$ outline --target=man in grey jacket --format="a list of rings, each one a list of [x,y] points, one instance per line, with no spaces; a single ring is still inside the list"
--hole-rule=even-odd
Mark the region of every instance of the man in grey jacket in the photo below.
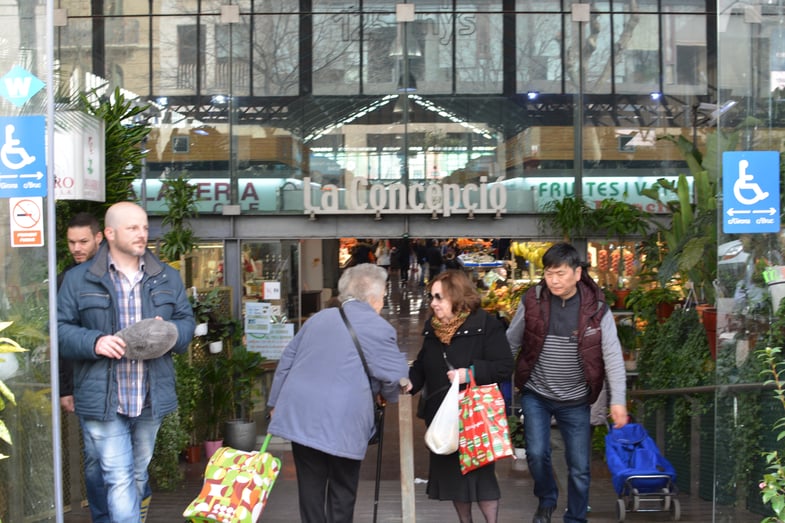
[[[94,258],[67,271],[58,294],[58,339],[63,357],[73,360],[75,409],[83,428],[84,438],[89,438],[99,457],[107,490],[108,506],[112,523],[138,523],[141,519],[141,498],[147,487],[148,477],[147,468],[152,457],[157,432],[164,416],[177,408],[174,367],[170,352],[185,352],[192,338],[195,325],[192,308],[178,272],[162,262],[147,249],[148,223],[146,211],[134,203],[122,202],[109,207],[105,217],[105,241]],[[127,344],[126,339],[118,334],[143,320],[153,318],[163,322],[150,328],[149,340],[154,340],[153,331],[170,332],[163,343],[146,342],[139,346]],[[133,350],[138,359],[125,358],[125,352]]]

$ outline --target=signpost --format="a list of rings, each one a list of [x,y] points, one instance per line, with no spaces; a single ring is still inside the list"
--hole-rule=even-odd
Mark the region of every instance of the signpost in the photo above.
[[[723,233],[779,233],[780,227],[779,152],[772,151],[723,152]]]
[[[41,116],[20,116],[16,117],[0,117],[0,198],[46,196],[47,191],[46,174],[47,170],[45,152],[45,118]]]

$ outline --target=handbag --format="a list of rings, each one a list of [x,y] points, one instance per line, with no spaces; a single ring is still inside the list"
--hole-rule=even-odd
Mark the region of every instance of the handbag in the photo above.
[[[183,512],[183,516],[193,522],[248,523],[256,523],[259,519],[281,467],[280,460],[265,451],[272,436],[268,433],[259,451],[247,452],[228,447],[220,447],[209,460],[205,470],[203,486],[199,494]]]
[[[459,380],[456,372],[453,378],[452,382],[434,417],[425,433],[425,442],[428,447],[433,453],[443,455],[451,454],[457,451],[459,446]]]
[[[338,309],[351,336],[360,358],[368,380],[371,393],[372,404],[374,408],[374,430],[369,440],[368,444],[375,444],[379,442],[383,429],[385,408],[384,404],[377,403],[373,393],[373,388],[369,369],[359,340],[351,324],[348,319],[342,306]]]
[[[513,455],[513,449],[511,444],[505,409],[505,401],[496,383],[478,386],[475,381],[473,372],[469,370],[470,383],[460,401],[460,412],[459,461],[462,474],[466,474],[471,471],[491,463],[499,459]]]

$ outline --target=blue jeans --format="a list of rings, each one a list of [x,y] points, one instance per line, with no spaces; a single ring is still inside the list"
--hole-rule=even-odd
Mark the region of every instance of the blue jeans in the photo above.
[[[140,502],[149,491],[147,468],[152,458],[157,432],[161,424],[161,419],[153,419],[150,407],[145,407],[139,417],[133,418],[117,414],[114,420],[108,421],[89,419],[81,419],[87,454],[88,438],[93,446],[99,461],[106,492],[107,507],[113,523],[140,523]]]
[[[526,438],[526,453],[528,465],[534,481],[534,493],[539,499],[539,505],[543,507],[553,507],[557,506],[558,488],[554,475],[552,463],[551,432],[551,416],[555,418],[565,445],[565,454],[568,473],[568,487],[567,510],[564,516],[564,521],[569,523],[586,521],[589,501],[591,444],[590,439],[590,406],[586,404],[566,406],[560,402],[549,400],[536,394],[527,392],[523,394],[521,400]]]
[[[82,424],[82,437],[84,444],[84,471],[86,494],[92,521],[94,523],[110,523],[109,511],[107,503],[107,492],[104,483],[98,454],[92,439],[87,434]]]

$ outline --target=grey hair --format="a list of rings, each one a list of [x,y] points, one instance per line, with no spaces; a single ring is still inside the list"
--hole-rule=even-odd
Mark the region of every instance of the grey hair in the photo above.
[[[364,263],[349,268],[344,271],[338,282],[339,300],[343,302],[350,299],[354,299],[368,303],[373,299],[383,298],[386,290],[387,272],[384,268],[368,263]]]

